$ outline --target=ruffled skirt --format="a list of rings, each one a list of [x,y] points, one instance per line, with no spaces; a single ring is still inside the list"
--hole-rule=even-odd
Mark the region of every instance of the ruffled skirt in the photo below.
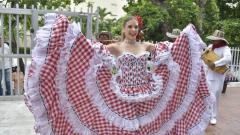
[[[36,121],[35,130],[44,135],[52,134],[69,135],[128,135],[148,135],[152,134],[161,135],[191,135],[203,133],[207,126],[210,116],[210,94],[207,88],[205,76],[200,57],[200,47],[195,43],[199,42],[191,39],[192,35],[182,34],[175,43],[171,51],[172,55],[172,60],[160,65],[154,73],[162,77],[161,94],[150,99],[136,102],[130,102],[120,98],[114,91],[111,85],[112,74],[106,66],[95,66],[98,64],[102,64],[90,42],[80,33],[80,29],[77,29],[77,24],[70,24],[65,16],[52,14],[52,21],[37,32],[36,46],[33,51],[32,63],[28,68],[25,83],[25,100],[27,105],[34,115]],[[193,31],[189,30],[185,33]]]

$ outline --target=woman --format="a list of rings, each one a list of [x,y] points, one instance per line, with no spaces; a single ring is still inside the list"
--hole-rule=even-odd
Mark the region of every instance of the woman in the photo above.
[[[202,42],[200,38],[196,33],[193,25],[188,25],[176,41],[171,49],[162,43],[156,44],[136,42],[136,38],[138,29],[138,23],[134,17],[128,18],[123,25],[123,41],[105,46],[100,43],[93,43],[86,39],[77,23],[70,24],[65,16],[53,14],[48,14],[46,17],[46,23],[44,27],[37,32],[37,44],[33,51],[32,65],[28,69],[28,75],[25,82],[26,96],[26,103],[33,113],[36,120],[36,131],[42,134],[78,134],[119,135],[132,134],[130,135],[169,134],[173,135],[198,134],[203,134],[209,120],[210,115],[209,108],[209,93],[205,82],[205,78],[200,57],[200,53]]]

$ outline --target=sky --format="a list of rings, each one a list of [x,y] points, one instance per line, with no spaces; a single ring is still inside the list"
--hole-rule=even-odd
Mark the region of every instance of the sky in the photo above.
[[[93,3],[93,11],[96,11],[97,7],[106,8],[108,13],[109,12],[110,12],[115,16],[111,16],[114,18],[118,18],[117,19],[125,15],[126,14],[122,9],[123,6],[127,4],[126,0],[86,0],[86,2],[84,3],[82,3],[75,7],[76,11],[81,11],[81,8],[83,12],[86,11],[87,11],[87,3],[89,2]],[[70,0],[72,1],[73,1],[74,0]],[[70,2],[72,3],[74,2]],[[73,5],[72,7],[74,7]]]

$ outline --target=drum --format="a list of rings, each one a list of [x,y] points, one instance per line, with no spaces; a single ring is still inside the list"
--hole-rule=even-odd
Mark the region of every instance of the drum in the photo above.
[[[220,59],[220,58],[215,52],[210,49],[206,49],[208,50],[204,51],[202,55],[201,56],[201,57],[206,65],[208,65],[208,67],[212,70],[218,73],[223,74],[229,70],[228,66],[227,65],[215,67],[216,68],[210,68],[209,65],[209,64],[214,62]]]

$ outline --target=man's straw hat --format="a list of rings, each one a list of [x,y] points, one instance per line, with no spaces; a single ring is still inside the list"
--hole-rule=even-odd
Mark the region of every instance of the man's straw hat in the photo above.
[[[174,29],[173,28],[172,33],[168,32],[165,34],[170,38],[177,38],[180,34],[181,30],[179,29]]]
[[[224,37],[224,32],[219,30],[215,30],[215,32],[211,35],[206,37],[207,39],[214,40],[220,40],[225,41],[228,45],[229,43]]]

